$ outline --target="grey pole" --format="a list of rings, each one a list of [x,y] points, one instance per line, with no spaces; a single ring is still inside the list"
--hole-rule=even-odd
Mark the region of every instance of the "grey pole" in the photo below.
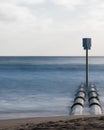
[[[86,86],[88,89],[88,50],[91,49],[91,38],[83,38],[83,46],[86,51]]]
[[[86,49],[86,86],[88,89],[88,49]]]

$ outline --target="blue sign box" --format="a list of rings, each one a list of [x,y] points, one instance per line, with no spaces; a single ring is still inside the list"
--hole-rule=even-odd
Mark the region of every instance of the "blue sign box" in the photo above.
[[[91,38],[83,38],[83,45],[84,49],[87,49],[85,50],[90,49],[91,49]]]

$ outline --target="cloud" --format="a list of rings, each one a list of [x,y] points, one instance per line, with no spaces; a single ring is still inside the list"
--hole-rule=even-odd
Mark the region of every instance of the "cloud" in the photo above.
[[[98,29],[102,29],[100,28],[104,27],[104,23],[103,25],[104,19],[104,1],[103,0],[97,1],[99,0],[93,0],[91,1],[89,0],[87,4],[86,2],[86,7],[85,5],[86,11],[85,16],[88,16],[86,17],[85,18],[87,26],[88,26],[97,30]]]
[[[47,0],[23,0],[23,3],[30,4],[40,4],[45,2]],[[21,1],[20,0],[20,2],[21,2]]]
[[[104,27],[104,1],[102,0],[48,0],[0,0],[0,44],[4,43],[1,46],[3,52],[4,50],[3,54],[5,54],[5,49],[7,53],[14,54],[16,49],[16,54],[19,54],[20,49],[21,51],[21,56],[24,51],[26,55],[26,52],[29,51],[29,53],[34,54],[40,55],[45,54],[45,55],[60,54],[63,50],[63,55],[67,53],[68,55],[69,51],[68,51],[71,46],[70,54],[74,53],[74,45],[72,44],[76,44],[78,40],[78,38],[82,38],[83,34],[87,34],[93,36],[95,35],[94,32],[96,32],[96,36],[101,31],[103,35],[104,32],[102,28]],[[8,49],[9,47],[13,49]],[[79,47],[78,45],[75,46]],[[6,47],[7,49],[4,48]],[[76,51],[77,53],[77,48]]]
[[[2,0],[0,2],[0,21],[13,21],[17,20],[26,21],[26,20],[29,21],[29,19],[33,20],[36,16],[35,15],[32,11],[32,10],[33,9],[29,8],[29,4],[33,4],[35,5],[40,4],[45,2],[45,0],[4,0],[6,1]],[[25,5],[27,4],[28,6]]]
[[[75,17],[76,19],[78,15],[79,18],[82,18],[86,20],[86,21],[90,21],[91,19],[91,22],[95,20],[96,21],[98,21],[98,18],[100,21],[100,19],[104,20],[104,12],[103,14],[104,10],[104,1],[102,0],[86,0],[88,1],[84,0],[51,0],[51,3],[52,1],[55,5],[60,6],[64,9],[66,8],[69,14],[69,18],[71,14],[73,17],[73,21]]]
[[[62,6],[70,10],[73,10],[77,7],[75,6],[80,6],[84,4],[84,0],[52,0],[50,1],[54,3],[54,4]]]
[[[16,12],[15,14],[16,11],[14,10],[18,9],[10,4],[6,3],[0,3],[0,21],[12,21],[13,19],[13,22],[16,18]],[[15,12],[14,13],[14,11],[15,11]]]
[[[50,30],[54,31],[61,30],[68,30],[73,31],[71,30],[85,29],[89,26],[92,28],[98,28],[103,26],[104,18],[104,2],[103,0],[97,1],[99,0],[87,0],[89,1],[83,0],[4,0],[6,1],[2,0],[0,2],[0,20],[4,25],[6,21],[6,23],[7,25],[7,22],[13,24],[15,23],[16,24],[11,26],[15,26],[16,25],[19,30],[20,28],[25,30],[28,28],[38,30]]]
[[[18,31],[25,31],[32,30],[30,31],[35,30],[35,31],[39,30],[37,31],[47,30],[52,23],[53,19],[48,16],[45,16],[43,13],[43,16],[41,11],[40,13],[42,14],[38,15],[37,14],[37,9],[33,11],[30,7],[23,4],[24,3],[30,4],[28,3],[40,4],[46,1],[44,0],[29,0],[31,1],[25,0],[9,0],[9,2],[5,0],[5,2],[1,1],[0,2],[0,27],[5,26],[4,28],[9,30],[14,30],[14,29]],[[24,5],[21,5],[22,4]]]
[[[22,21],[25,17],[26,19],[32,16],[31,15],[31,14],[27,8],[14,5],[15,4],[5,3],[1,3],[0,6],[0,20],[3,21],[13,21],[22,19]]]
[[[31,4],[38,4],[43,3],[47,0],[7,0],[3,1],[5,0],[0,0],[0,2],[5,3],[20,4],[24,3]]]

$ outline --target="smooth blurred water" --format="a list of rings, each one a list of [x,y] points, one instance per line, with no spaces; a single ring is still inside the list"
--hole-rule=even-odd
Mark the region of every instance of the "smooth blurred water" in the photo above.
[[[33,117],[36,116],[45,116],[64,115],[68,115],[69,113],[69,109],[72,104],[74,96],[75,93],[77,89],[81,82],[85,82],[85,58],[83,57],[0,57],[0,119],[7,118]],[[89,76],[90,82],[91,82],[95,83],[99,92],[101,100],[102,106],[104,106],[104,100],[103,102],[104,96],[104,57],[90,57],[89,62]],[[85,109],[86,113],[88,113],[86,107]]]

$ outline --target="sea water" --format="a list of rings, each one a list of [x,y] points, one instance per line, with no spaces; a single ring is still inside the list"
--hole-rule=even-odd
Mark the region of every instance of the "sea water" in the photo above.
[[[74,97],[77,89],[81,82],[85,82],[85,58],[83,57],[0,57],[0,119],[22,118],[27,117],[58,116],[65,115],[69,115],[70,109],[73,103]],[[89,82],[95,83],[99,93],[102,106],[103,108],[104,104],[104,57],[90,57],[89,60]],[[85,108],[84,113],[88,115],[88,109],[86,105]]]

